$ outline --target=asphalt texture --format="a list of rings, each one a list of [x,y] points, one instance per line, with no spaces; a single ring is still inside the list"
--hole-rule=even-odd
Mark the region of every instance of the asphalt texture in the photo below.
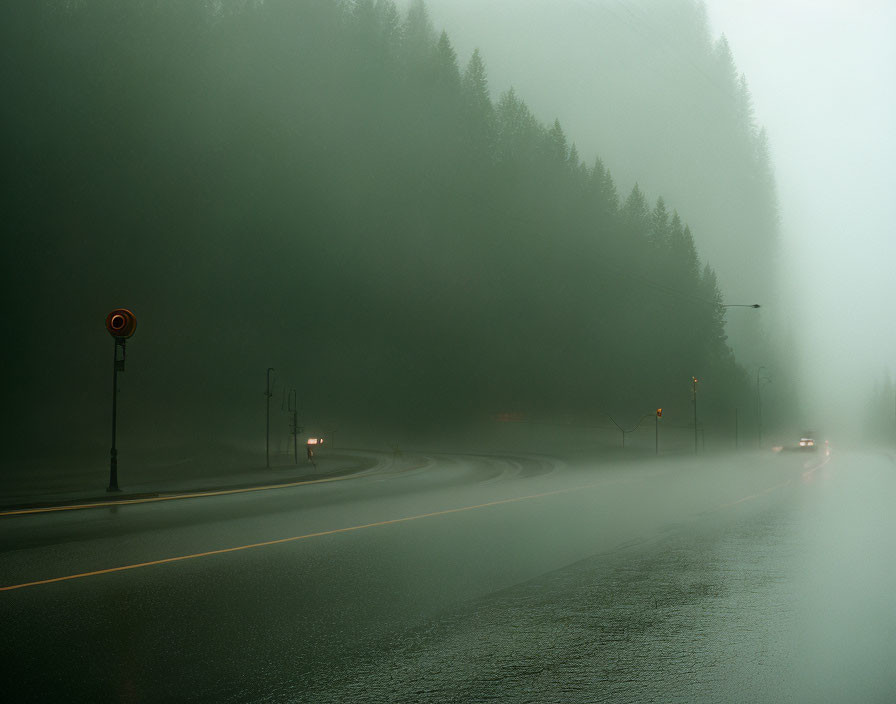
[[[135,458],[121,461],[118,473],[118,491],[109,491],[110,475],[108,460],[99,455],[91,461],[69,461],[63,456],[53,460],[8,462],[0,472],[0,512],[18,509],[117,501],[171,495],[279,485],[345,476],[368,470],[393,457],[387,453],[352,450],[321,450],[310,460],[306,457],[304,447],[299,447],[300,457],[275,455],[267,467],[264,455],[231,448],[217,447],[200,453],[168,449],[156,453],[142,452]]]
[[[15,701],[163,701],[429,702],[507,701],[894,701],[896,684],[889,665],[896,640],[896,613],[891,603],[896,583],[896,524],[891,507],[896,494],[896,469],[890,457],[871,454],[816,454],[742,455],[610,463],[539,456],[358,453],[356,471],[281,488],[0,516],[0,610],[7,693]]]

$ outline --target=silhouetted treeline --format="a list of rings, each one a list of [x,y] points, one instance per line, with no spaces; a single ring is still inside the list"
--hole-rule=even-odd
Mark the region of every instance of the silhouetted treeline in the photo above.
[[[752,393],[726,342],[718,281],[671,204],[647,201],[638,187],[620,195],[603,163],[584,164],[559,123],[541,125],[513,89],[492,100],[482,57],[457,58],[448,35],[436,33],[420,1],[404,14],[386,0],[223,2],[87,0],[67,3],[34,1],[5,7],[3,61],[7,278],[14,291],[10,347],[19,374],[9,381],[16,429],[36,421],[55,433],[101,434],[105,430],[112,345],[101,325],[112,306],[132,306],[140,320],[122,383],[143,432],[189,435],[196,423],[242,433],[263,407],[264,368],[276,367],[282,387],[296,386],[307,417],[366,420],[373,424],[434,425],[511,412],[537,417],[596,417],[601,410],[633,417],[662,405],[687,422],[692,374],[700,377],[704,418],[750,405]]]
[[[734,62],[738,48],[712,32],[702,0],[545,0],[537,2],[514,0],[428,0],[433,16],[453,28],[452,39],[461,47],[482,46],[494,85],[514,84],[537,116],[553,119],[557,115],[589,163],[598,153],[626,192],[636,180],[652,201],[661,193],[692,227],[699,251],[717,270],[727,302],[762,302],[759,313],[730,312],[728,331],[739,361],[750,366],[771,365],[783,372],[784,363],[769,352],[787,353],[781,328],[787,329],[786,302],[776,289],[779,275],[776,189],[766,133],[756,120],[747,81]],[[775,392],[794,374],[780,373]]]

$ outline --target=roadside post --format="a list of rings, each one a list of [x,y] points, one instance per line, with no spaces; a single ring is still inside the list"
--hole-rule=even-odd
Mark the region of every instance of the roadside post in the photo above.
[[[309,438],[306,443],[306,448],[307,458],[310,463],[316,468],[316,464],[314,461],[314,449],[322,445],[324,441],[323,438]]]
[[[290,392],[288,402],[288,409],[290,413],[290,429],[294,442],[294,460],[295,464],[298,464],[297,444],[297,435],[302,432],[303,428],[298,425],[297,414],[297,406],[296,389],[292,389]]]
[[[135,333],[137,322],[136,317],[130,310],[123,308],[116,308],[107,315],[105,321],[106,329],[114,339],[113,375],[112,414],[112,441],[110,455],[110,474],[107,492],[116,492],[121,491],[118,484],[116,434],[117,426],[117,415],[118,371],[125,371],[126,347],[126,341]]]

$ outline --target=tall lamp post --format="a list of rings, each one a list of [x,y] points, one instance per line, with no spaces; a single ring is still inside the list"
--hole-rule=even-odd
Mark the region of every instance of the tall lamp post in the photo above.
[[[745,307],[755,309],[759,309],[761,306],[755,303],[753,304],[722,304],[719,306],[723,308],[734,307]],[[735,446],[737,450],[738,444],[739,429],[738,424],[738,409],[735,407]],[[761,445],[761,430],[760,432],[760,447]]]
[[[295,463],[298,464],[297,445],[297,435],[302,432],[302,428],[298,425],[297,414],[297,402],[296,389],[292,389],[289,394],[288,403],[288,409],[291,415],[290,418],[290,427],[294,442],[294,455]]]

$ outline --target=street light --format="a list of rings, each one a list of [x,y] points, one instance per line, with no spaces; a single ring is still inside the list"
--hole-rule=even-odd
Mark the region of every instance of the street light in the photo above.
[[[720,304],[720,308],[737,307],[745,307],[755,309],[761,308],[760,304],[756,303],[752,304]],[[737,449],[739,432],[738,423],[738,415],[737,408],[735,408],[735,445]],[[760,430],[760,448],[761,446],[761,428]],[[761,420],[760,422],[760,429],[761,427]],[[757,383],[757,389],[758,387],[758,381]],[[760,416],[761,418],[761,411]]]

